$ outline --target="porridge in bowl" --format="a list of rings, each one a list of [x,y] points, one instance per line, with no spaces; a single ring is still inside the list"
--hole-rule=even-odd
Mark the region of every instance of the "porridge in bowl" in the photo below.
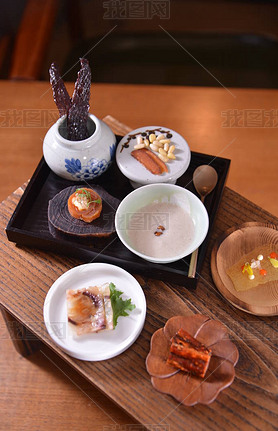
[[[194,224],[189,214],[185,209],[178,205],[173,203],[160,203],[154,202],[143,207],[133,214],[129,220],[127,233],[130,240],[130,244],[138,251],[142,254],[156,258],[167,258],[176,255],[180,255],[184,250],[192,241],[194,234]]]
[[[163,183],[142,186],[127,195],[120,204],[117,210],[115,218],[115,225],[118,236],[122,243],[133,253],[144,259],[154,263],[168,263],[177,261],[191,254],[202,243],[206,236],[209,223],[207,211],[199,198],[191,192],[182,187],[170,184]]]

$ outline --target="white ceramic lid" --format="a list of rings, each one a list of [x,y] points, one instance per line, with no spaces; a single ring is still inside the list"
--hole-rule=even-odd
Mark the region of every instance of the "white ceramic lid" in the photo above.
[[[187,169],[189,165],[191,157],[190,149],[185,139],[178,133],[170,129],[159,126],[143,126],[145,127],[138,128],[123,137],[118,145],[116,153],[116,160],[119,168],[126,177],[132,181],[144,185],[154,183],[174,183]],[[137,143],[136,137],[141,135],[141,133],[151,133],[152,130],[156,135],[163,134],[166,136],[168,134],[172,135],[170,145],[175,145],[175,160],[170,160],[166,163],[169,172],[158,175],[154,175],[130,154],[134,149],[134,147]],[[132,140],[129,138],[135,136]],[[126,143],[128,147],[125,146]]]

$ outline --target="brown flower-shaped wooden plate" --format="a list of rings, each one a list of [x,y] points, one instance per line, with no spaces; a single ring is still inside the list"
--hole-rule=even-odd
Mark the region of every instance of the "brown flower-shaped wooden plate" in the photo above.
[[[151,340],[151,348],[146,360],[146,368],[151,377],[152,384],[158,391],[172,395],[179,402],[187,406],[191,406],[198,403],[205,404],[209,404],[214,401],[220,392],[232,384],[235,376],[235,372],[234,367],[238,360],[239,355],[236,346],[229,340],[227,329],[222,323],[215,321],[204,315],[197,314],[190,316],[176,316],[171,318],[166,322],[165,326],[154,333]],[[181,327],[192,336],[212,350],[212,354],[209,367],[204,378],[201,378],[180,370],[167,363],[171,339]]]

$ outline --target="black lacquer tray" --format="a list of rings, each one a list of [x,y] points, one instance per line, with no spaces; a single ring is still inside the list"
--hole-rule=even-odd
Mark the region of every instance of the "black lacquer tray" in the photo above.
[[[206,252],[208,240],[220,201],[230,165],[230,160],[200,153],[192,152],[190,166],[184,175],[178,179],[177,184],[197,194],[193,185],[192,178],[194,170],[200,165],[211,164],[217,171],[219,178],[216,188],[206,199],[205,204],[209,215],[210,225],[208,235],[199,250],[196,279],[189,279],[187,275],[190,260],[190,256],[170,264],[156,264],[145,261],[132,253],[121,243],[116,234],[107,238],[94,239],[89,242],[70,237],[50,233],[47,214],[48,201],[61,190],[73,184],[73,182],[60,178],[50,170],[43,158],[40,162],[29,183],[6,228],[8,239],[18,244],[52,251],[76,257],[84,262],[104,262],[117,265],[131,272],[145,275],[154,278],[184,285],[188,287],[195,287]],[[88,182],[92,185],[99,184],[112,195],[122,200],[127,194],[133,190],[127,178],[122,175],[114,161],[112,166],[102,175],[94,181]]]

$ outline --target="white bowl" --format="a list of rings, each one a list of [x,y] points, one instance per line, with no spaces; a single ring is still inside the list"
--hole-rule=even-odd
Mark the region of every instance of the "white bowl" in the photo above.
[[[148,261],[155,263],[170,263],[181,259],[191,254],[194,250],[198,248],[204,240],[208,232],[209,222],[208,215],[206,209],[199,198],[191,192],[182,187],[170,184],[152,184],[138,188],[126,196],[118,207],[115,217],[115,225],[117,234],[124,245],[135,254]],[[190,241],[186,244],[182,253],[166,257],[155,257],[143,254],[132,246],[130,238],[128,234],[128,224],[131,216],[143,207],[154,202],[161,203],[169,203],[181,206],[188,214],[193,222],[194,228],[194,233]]]
[[[130,181],[134,188],[144,185],[156,183],[167,183],[174,184],[179,177],[182,176],[187,169],[190,163],[191,155],[190,149],[185,139],[178,133],[170,129],[159,126],[143,126],[145,127],[138,128],[125,135],[117,146],[116,155],[116,161],[120,170]],[[133,150],[137,142],[135,138],[143,133],[149,133],[155,129],[156,136],[164,131],[172,135],[170,145],[175,145],[175,153],[176,159],[166,163],[169,173],[164,172],[160,175],[154,175],[149,171],[138,161],[130,154]]]

